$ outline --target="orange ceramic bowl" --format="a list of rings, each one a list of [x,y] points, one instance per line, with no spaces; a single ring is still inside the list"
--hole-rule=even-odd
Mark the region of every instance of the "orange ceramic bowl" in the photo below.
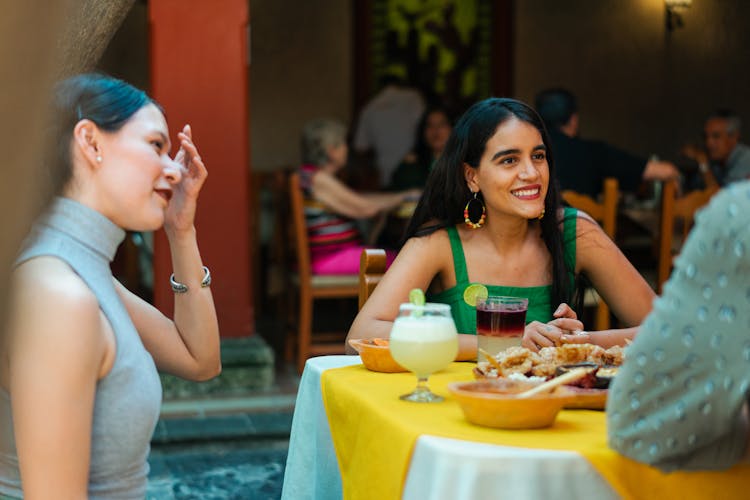
[[[558,388],[553,392],[525,398],[518,398],[517,394],[535,386],[536,384],[505,379],[468,382],[455,382],[448,385],[449,390],[462,408],[465,418],[473,424],[489,427],[507,429],[531,429],[548,427],[553,424],[559,411],[571,400],[571,393],[565,388]]]
[[[350,339],[349,344],[358,352],[365,367],[372,371],[391,373],[405,372],[408,371],[396,362],[392,357],[387,340],[381,339]]]

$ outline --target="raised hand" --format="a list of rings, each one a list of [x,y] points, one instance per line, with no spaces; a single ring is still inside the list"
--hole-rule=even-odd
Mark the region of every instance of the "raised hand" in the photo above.
[[[173,186],[173,195],[166,212],[165,225],[165,230],[177,232],[191,230],[193,226],[198,196],[208,174],[205,166],[192,139],[192,131],[190,125],[185,125],[183,129],[177,136],[180,141],[180,147],[173,160],[181,172],[181,180]]]

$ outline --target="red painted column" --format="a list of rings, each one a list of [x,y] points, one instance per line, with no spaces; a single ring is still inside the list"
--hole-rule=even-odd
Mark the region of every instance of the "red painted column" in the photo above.
[[[212,289],[222,337],[250,336],[254,331],[251,287],[249,204],[250,200],[249,173],[248,47],[247,32],[249,17],[248,0],[223,0],[219,2],[200,0],[149,0],[151,86],[151,94],[165,109],[173,143],[176,143],[176,134],[186,122],[191,124],[195,141],[210,174],[200,196],[196,225],[203,262],[211,269],[213,277]],[[154,238],[154,304],[170,316],[173,310],[173,295],[168,283],[168,277],[172,271],[168,245],[162,230]]]

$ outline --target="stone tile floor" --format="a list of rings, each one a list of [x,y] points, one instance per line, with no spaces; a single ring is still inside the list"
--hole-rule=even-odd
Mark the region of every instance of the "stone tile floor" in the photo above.
[[[276,368],[273,384],[265,389],[247,391],[243,394],[213,396],[199,392],[196,397],[165,400],[162,406],[162,413],[153,437],[149,463],[151,467],[147,493],[148,500],[175,500],[280,499],[294,404],[299,377],[292,367],[281,366]]]
[[[158,445],[153,448],[149,461],[151,466],[147,496],[147,500],[229,500],[252,499],[263,500],[280,498],[289,439],[240,439],[228,441],[214,441],[196,444]]]

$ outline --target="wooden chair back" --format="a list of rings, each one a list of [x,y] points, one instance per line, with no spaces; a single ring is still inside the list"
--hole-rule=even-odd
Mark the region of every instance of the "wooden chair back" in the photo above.
[[[619,198],[619,184],[617,178],[606,178],[603,187],[602,201],[599,202],[586,195],[569,190],[562,191],[562,199],[571,206],[587,213],[599,223],[606,234],[614,241],[616,233],[617,219],[617,209]],[[597,304],[597,309],[595,321],[595,329],[600,330],[610,329],[610,312],[607,303],[593,290],[586,290],[585,305]]]
[[[299,173],[295,172],[289,175],[289,193],[293,235],[297,265],[297,284],[299,291],[298,331],[296,340],[297,354],[297,369],[302,372],[306,360],[311,356],[325,354],[344,354],[344,340],[347,332],[312,333],[313,306],[315,299],[350,298],[359,297],[359,274],[345,275],[321,275],[312,273],[309,242],[305,217],[304,197],[300,185]],[[292,356],[292,345],[288,342],[285,350],[288,361]]]
[[[292,221],[292,227],[296,261],[297,265],[297,272],[299,276],[300,287],[304,286],[311,287],[311,271],[309,243],[304,210],[304,197],[300,185],[299,173],[293,172],[289,174],[289,184],[290,214]]]
[[[381,279],[386,269],[387,261],[385,249],[363,249],[360,260],[359,283],[359,309],[361,309]]]
[[[619,184],[617,178],[607,178],[604,180],[602,201],[598,202],[587,195],[582,194],[569,190],[562,191],[562,199],[571,206],[587,213],[598,222],[600,223],[604,232],[614,240],[616,232],[617,216],[617,210],[619,195]]]
[[[702,190],[691,191],[683,197],[677,198],[676,187],[673,182],[665,182],[662,189],[661,222],[659,241],[658,273],[657,282],[660,293],[663,284],[668,278],[672,268],[673,257],[679,250],[693,224],[695,212],[709,202],[711,198],[719,189],[718,185],[714,184]],[[676,222],[681,223],[680,232],[676,234]]]

